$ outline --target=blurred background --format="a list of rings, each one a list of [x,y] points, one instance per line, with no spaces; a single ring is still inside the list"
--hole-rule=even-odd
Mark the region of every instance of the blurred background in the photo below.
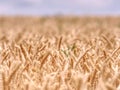
[[[0,0],[0,15],[28,15],[32,16],[31,15],[35,16],[56,15],[120,15],[120,0]]]

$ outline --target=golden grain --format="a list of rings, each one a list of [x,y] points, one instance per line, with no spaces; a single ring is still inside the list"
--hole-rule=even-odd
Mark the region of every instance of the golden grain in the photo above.
[[[120,70],[120,43],[119,38],[120,40],[119,33],[120,33],[119,28],[120,28],[119,23],[119,17],[62,17],[58,17],[41,17],[40,18],[36,17],[0,17],[0,25],[3,24],[0,27],[0,86],[0,90],[119,90],[120,86],[120,78],[119,74]],[[1,22],[1,19],[5,22]]]

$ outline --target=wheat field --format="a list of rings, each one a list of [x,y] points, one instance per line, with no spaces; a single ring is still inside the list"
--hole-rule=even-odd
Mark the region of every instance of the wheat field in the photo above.
[[[70,17],[72,16],[65,17],[55,16],[53,17],[1,17],[0,20],[0,90],[120,90],[120,17]]]

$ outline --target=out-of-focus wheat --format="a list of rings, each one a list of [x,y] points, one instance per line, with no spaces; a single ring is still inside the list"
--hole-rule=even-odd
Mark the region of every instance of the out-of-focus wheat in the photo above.
[[[45,17],[41,18],[33,17],[1,17],[0,20],[0,90],[119,90],[120,88],[120,53],[120,38],[119,36],[120,32],[119,17],[97,17],[99,18],[91,17],[58,17]]]

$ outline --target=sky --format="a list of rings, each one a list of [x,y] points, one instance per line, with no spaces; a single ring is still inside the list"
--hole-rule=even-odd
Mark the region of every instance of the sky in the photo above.
[[[66,15],[120,15],[120,0],[0,0],[0,15],[56,15],[60,14],[61,16],[61,14]]]

